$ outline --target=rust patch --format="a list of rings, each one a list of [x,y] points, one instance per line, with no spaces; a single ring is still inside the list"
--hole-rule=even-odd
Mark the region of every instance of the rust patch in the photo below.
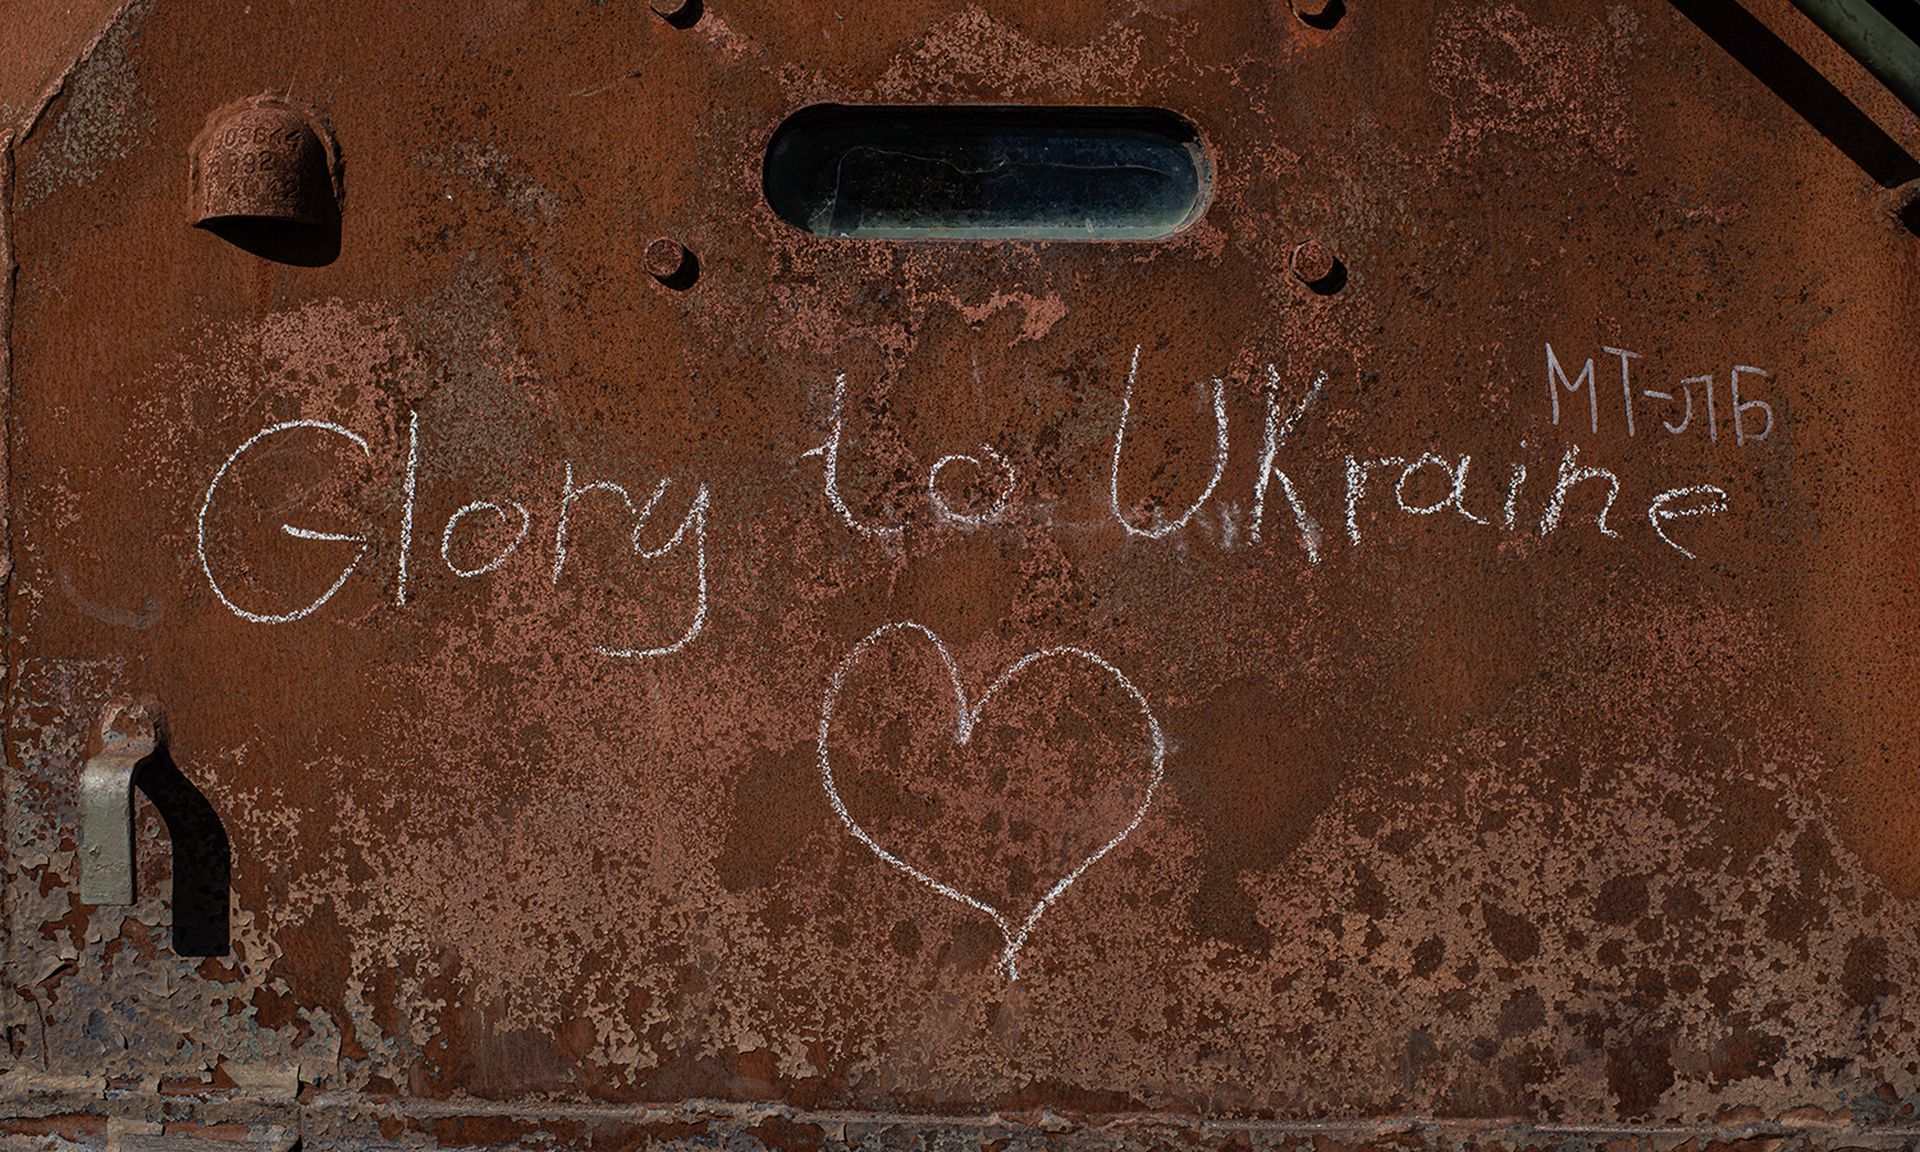
[[[0,1074],[9,1134],[89,1145],[187,1134],[245,1145],[297,1128],[304,1146],[739,1147],[1777,1147],[1911,1144],[1920,1094],[1912,793],[1915,413],[1905,388],[1916,249],[1877,209],[1877,188],[1670,5],[1431,5],[1303,23],[1282,3],[1024,6],[980,0],[702,7],[665,21],[641,5],[423,3],[378,11],[256,0],[236,6],[133,5],[6,152],[7,591],[6,960]],[[1173,108],[1198,125],[1218,178],[1205,218],[1155,243],[877,243],[804,235],[773,216],[758,191],[766,137],[799,106],[825,101],[1124,103]],[[231,839],[230,949],[182,958],[164,796],[138,809],[141,903],[98,909],[77,900],[74,773],[101,701],[139,693],[163,702],[179,772]],[[352,148],[354,193],[327,252],[236,246],[180,220],[179,175],[208,110],[265,90],[316,108]]]

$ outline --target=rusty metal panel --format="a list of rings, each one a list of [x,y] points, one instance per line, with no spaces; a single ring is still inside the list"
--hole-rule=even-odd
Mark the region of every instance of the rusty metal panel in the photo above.
[[[1890,191],[1919,175],[1920,123],[1783,0],[1364,3],[907,1],[895,4],[418,0],[407,5],[135,0],[121,8],[6,144],[6,990],[0,994],[0,1142],[7,1146],[850,1146],[1910,1145],[1920,1137],[1920,794],[1914,787],[1920,632],[1920,411],[1913,399],[1917,242]],[[767,144],[789,116],[816,104],[1110,105],[1167,109],[1197,128],[1212,188],[1203,215],[1173,236],[1143,241],[840,239],[786,224],[762,195]],[[134,902],[83,885],[83,772],[132,700],[158,741],[136,767]]]

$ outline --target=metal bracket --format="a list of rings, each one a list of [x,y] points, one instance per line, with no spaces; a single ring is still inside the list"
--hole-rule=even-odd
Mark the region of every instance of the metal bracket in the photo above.
[[[133,819],[134,778],[140,766],[157,752],[165,739],[163,715],[152,700],[119,700],[108,705],[97,724],[79,780],[81,809],[80,844],[80,899],[91,905],[125,905],[135,902],[136,864]]]

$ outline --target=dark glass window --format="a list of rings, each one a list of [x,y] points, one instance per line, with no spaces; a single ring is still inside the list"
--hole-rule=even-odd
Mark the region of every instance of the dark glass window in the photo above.
[[[856,238],[1053,239],[1148,239],[1172,235],[1199,217],[1210,193],[1211,169],[1194,125],[1170,111],[1140,107],[815,105],[790,116],[773,135],[762,175],[767,200],[780,217],[812,234]]]

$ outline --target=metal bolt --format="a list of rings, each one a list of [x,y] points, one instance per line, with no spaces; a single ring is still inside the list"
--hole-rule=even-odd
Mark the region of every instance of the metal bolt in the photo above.
[[[650,0],[650,8],[663,19],[677,27],[688,27],[697,20],[702,10],[702,0]]]
[[[1289,261],[1290,270],[1303,284],[1318,285],[1328,282],[1334,277],[1339,263],[1332,251],[1317,238],[1310,237],[1294,248]]]
[[[1308,24],[1317,27],[1328,28],[1338,21],[1344,13],[1345,7],[1343,0],[1289,0],[1289,4],[1296,17]]]
[[[645,249],[644,262],[645,271],[658,281],[669,286],[677,286],[677,282],[685,279],[694,262],[692,252],[677,240],[663,236],[652,240]]]

